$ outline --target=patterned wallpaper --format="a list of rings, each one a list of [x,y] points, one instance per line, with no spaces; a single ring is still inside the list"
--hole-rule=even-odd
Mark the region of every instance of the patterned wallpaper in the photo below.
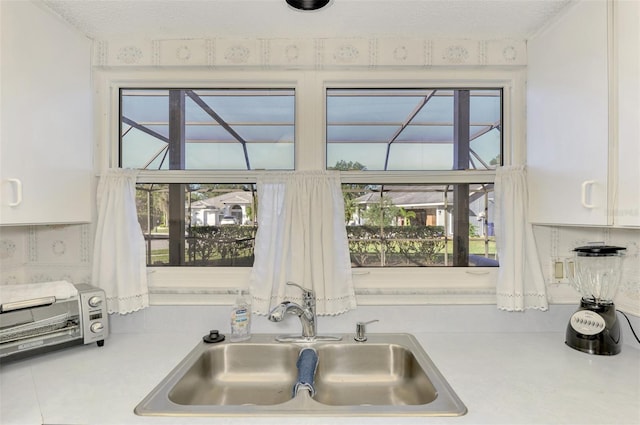
[[[73,225],[48,225],[30,226],[0,227],[0,284],[4,285],[9,284],[32,283],[59,280],[67,280],[73,283],[89,283],[91,274],[92,237],[89,224],[75,224]]]
[[[343,67],[426,67],[431,66],[526,65],[526,42],[521,40],[477,40],[463,39],[459,40],[396,39],[369,39],[363,38],[327,39],[217,39],[94,41],[93,66],[98,67],[156,66],[169,67],[247,67],[299,69],[331,69]]]
[[[577,291],[572,289],[570,271],[569,263],[573,261],[573,248],[595,242],[602,242],[608,245],[622,246],[626,248],[622,263],[622,271],[621,280],[615,301],[617,307],[634,314],[640,316],[640,229],[580,227],[533,226],[543,273],[546,281],[548,297],[550,302],[567,302],[575,299],[576,305],[580,298]],[[560,278],[555,277],[554,262],[561,262],[565,271],[565,276]]]

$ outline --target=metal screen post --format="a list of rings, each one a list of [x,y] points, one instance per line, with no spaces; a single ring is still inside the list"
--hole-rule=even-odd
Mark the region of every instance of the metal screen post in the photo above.
[[[468,169],[469,165],[470,149],[470,90],[454,90],[454,160],[453,169],[458,170],[463,170]],[[467,266],[469,255],[469,183],[465,184],[455,184],[453,192],[454,198],[454,221],[453,225],[454,229],[453,244],[453,266]]]
[[[185,184],[169,184],[169,264],[174,265],[185,265]],[[183,170],[185,167],[185,90],[169,90],[169,168],[172,170]]]

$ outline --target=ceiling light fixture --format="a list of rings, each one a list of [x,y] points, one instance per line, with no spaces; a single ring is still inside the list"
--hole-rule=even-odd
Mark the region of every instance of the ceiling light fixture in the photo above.
[[[294,8],[299,10],[310,11],[317,10],[327,5],[331,0],[286,0],[287,4]]]

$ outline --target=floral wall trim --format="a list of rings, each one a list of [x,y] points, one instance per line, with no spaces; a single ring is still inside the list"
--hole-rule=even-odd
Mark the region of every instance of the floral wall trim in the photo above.
[[[48,225],[4,227],[0,228],[0,285],[30,283],[60,280],[65,280],[75,283],[89,283],[91,275],[91,252],[92,248],[90,227],[89,223],[78,225]]]
[[[211,39],[94,41],[93,67],[102,67],[154,66],[161,67],[238,67],[328,69],[346,67],[404,67],[504,65],[519,66],[526,65],[526,42],[522,40],[432,40],[412,38],[392,39],[343,38],[329,39],[235,39],[217,38]]]

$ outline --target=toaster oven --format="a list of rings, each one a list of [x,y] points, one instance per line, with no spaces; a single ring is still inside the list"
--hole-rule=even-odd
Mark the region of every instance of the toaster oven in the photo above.
[[[0,362],[19,359],[33,355],[72,346],[96,342],[98,346],[103,346],[108,333],[108,319],[105,294],[103,290],[87,284],[75,284],[77,295],[58,301],[54,296],[16,301],[0,305]]]

